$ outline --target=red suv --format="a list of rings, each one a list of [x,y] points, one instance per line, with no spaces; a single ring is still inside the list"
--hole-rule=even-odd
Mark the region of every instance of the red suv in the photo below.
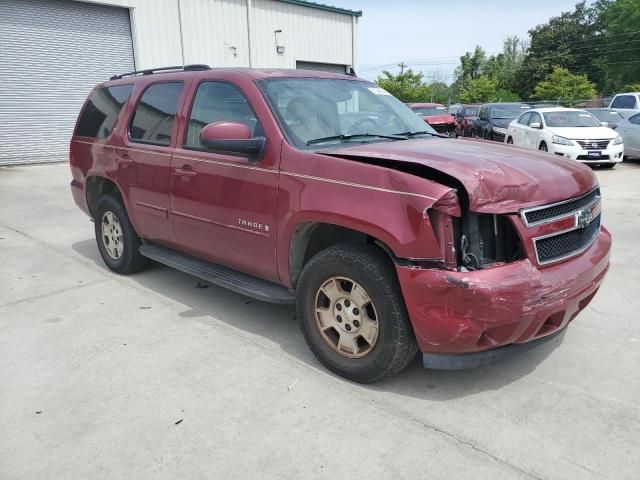
[[[352,77],[312,71],[216,69],[198,65],[118,75],[94,88],[81,111],[70,146],[71,188],[75,202],[94,220],[98,249],[108,267],[121,275],[139,271],[151,259],[263,301],[296,304],[304,338],[319,360],[331,370],[357,382],[372,382],[401,371],[420,349],[425,367],[462,368],[484,364],[540,342],[564,328],[591,301],[609,267],[610,234],[600,224],[600,189],[589,167],[541,153],[495,144],[455,141],[438,135],[406,106],[375,84]]]

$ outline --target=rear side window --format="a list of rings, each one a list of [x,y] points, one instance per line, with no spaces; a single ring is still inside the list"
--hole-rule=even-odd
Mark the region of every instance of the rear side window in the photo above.
[[[518,121],[518,123],[525,125],[529,125],[532,113],[526,113],[520,117]]]
[[[77,125],[74,135],[95,138],[106,138],[113,130],[119,113],[129,97],[132,90],[133,85],[120,85],[118,86],[96,88],[90,94]]]
[[[640,125],[640,114],[634,116],[629,119],[629,122],[635,125]]]
[[[131,121],[129,131],[129,138],[133,141],[166,146],[170,144],[172,130],[175,120],[178,103],[183,89],[183,82],[155,83],[145,90],[137,106]]]
[[[620,95],[615,98],[612,105],[613,108],[630,109],[636,109],[636,100],[634,96],[630,95]]]
[[[190,117],[185,145],[191,148],[204,148],[200,141],[200,131],[208,124],[220,121],[242,123],[247,125],[254,137],[262,135],[262,130],[254,113],[246,98],[236,86],[223,82],[210,81],[201,83],[196,93]]]

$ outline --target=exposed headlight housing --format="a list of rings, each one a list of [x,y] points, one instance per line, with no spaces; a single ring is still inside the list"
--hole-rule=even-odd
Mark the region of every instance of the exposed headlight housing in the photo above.
[[[573,145],[572,141],[564,137],[554,135],[552,138],[552,143],[562,145],[571,146]]]
[[[492,127],[492,131],[495,133],[504,134],[506,134],[507,130],[506,128],[496,127]]]
[[[623,140],[622,136],[618,135],[613,142],[613,145],[618,145],[623,144]]]

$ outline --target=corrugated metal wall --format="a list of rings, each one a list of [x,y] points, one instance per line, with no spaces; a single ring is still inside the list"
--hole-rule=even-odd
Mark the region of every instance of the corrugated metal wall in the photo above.
[[[252,14],[254,67],[263,68],[267,67],[296,68],[296,61],[351,65],[352,60],[352,16],[270,0],[253,0],[253,10]],[[285,54],[277,54],[274,30],[283,30],[278,36],[278,43],[285,47]]]
[[[115,73],[133,69],[133,54],[128,9],[78,3],[66,0],[1,0],[0,5],[0,164],[67,160],[69,141],[79,110],[93,86]]]

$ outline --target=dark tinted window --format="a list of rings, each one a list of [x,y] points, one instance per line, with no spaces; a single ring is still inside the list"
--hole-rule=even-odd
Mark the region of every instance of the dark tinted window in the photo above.
[[[97,138],[105,138],[112,132],[119,113],[130,95],[132,90],[132,85],[121,85],[112,87],[100,88],[96,88],[91,92],[76,128],[75,135]]]
[[[634,96],[630,95],[622,95],[615,98],[612,105],[613,108],[632,109],[636,108],[636,100]]]
[[[525,125],[528,125],[532,114],[531,113],[527,113],[519,117],[518,123]]]
[[[255,116],[247,100],[237,87],[223,82],[204,82],[198,87],[191,112],[185,145],[194,148],[204,148],[199,137],[201,130],[208,124],[221,121],[242,123],[248,126],[254,137],[262,135],[261,129]]]
[[[177,108],[184,82],[173,82],[171,83],[162,83],[151,85],[144,93],[136,109],[130,125],[129,135],[131,140],[161,145],[169,145]]]

